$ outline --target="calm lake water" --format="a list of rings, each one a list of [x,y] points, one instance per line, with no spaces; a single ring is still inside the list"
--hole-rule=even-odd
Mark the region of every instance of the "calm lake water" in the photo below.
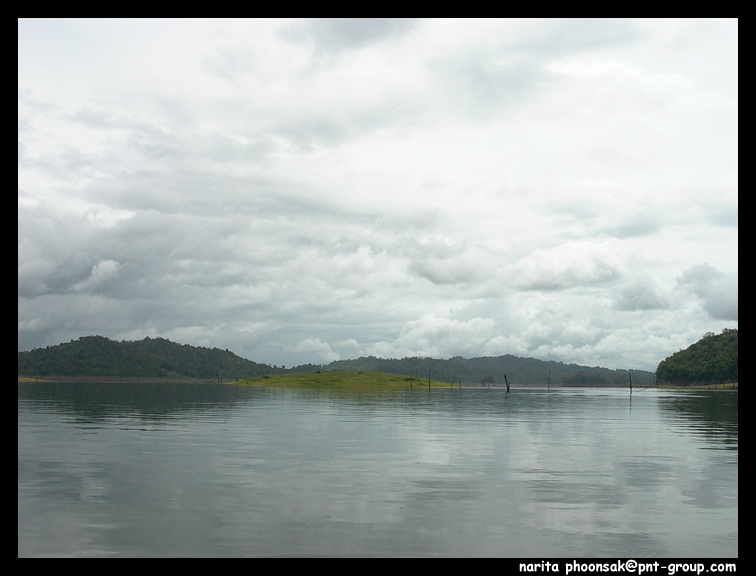
[[[631,399],[626,389],[446,389],[353,394],[330,391],[304,391],[229,385],[60,383],[18,385],[18,556],[436,556],[569,557],[734,557],[738,555],[738,393],[732,392],[636,390]]]

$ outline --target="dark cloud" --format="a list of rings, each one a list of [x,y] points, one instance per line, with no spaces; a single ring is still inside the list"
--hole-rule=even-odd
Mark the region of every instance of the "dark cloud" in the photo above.
[[[700,298],[704,309],[712,318],[720,320],[738,320],[738,272],[725,274],[707,263],[703,263],[687,269],[678,280],[678,284]]]
[[[24,201],[19,201],[18,246],[18,285],[19,297],[30,298],[47,294],[61,294],[70,290],[73,285],[86,279],[99,258],[97,254],[88,248],[94,229],[84,216],[70,213],[63,217],[54,207],[46,205],[28,194],[23,194]]]
[[[212,136],[205,139],[202,144],[205,157],[221,163],[234,163],[255,164],[265,161],[277,149],[271,137],[265,134],[258,134],[248,141],[241,141],[227,137],[219,136]]]
[[[528,60],[500,63],[496,54],[484,54],[468,53],[430,65],[435,77],[455,104],[462,107],[467,113],[474,117],[485,117],[495,110],[523,102],[534,94],[545,82],[548,76],[539,63]]]
[[[99,109],[90,109],[92,108],[80,110],[70,116],[71,120],[82,123],[92,128],[99,129],[110,129],[119,127],[121,123],[119,123],[111,112]]]
[[[56,105],[37,98],[32,90],[19,88],[18,91],[18,98],[19,108],[22,109],[27,108],[37,112],[48,113],[56,111],[58,108]]]
[[[620,310],[628,311],[645,310],[653,310],[668,309],[671,304],[670,297],[655,283],[651,281],[638,281],[621,290],[619,298],[616,302],[616,307]]]
[[[416,26],[419,20],[411,18],[321,18],[307,20],[302,24],[288,28],[283,35],[285,39],[296,41],[309,40],[314,41],[317,51],[332,52],[358,49],[392,38],[406,34]]]
[[[530,102],[556,78],[544,66],[551,60],[582,52],[627,44],[636,40],[640,36],[634,25],[626,20],[596,19],[558,19],[539,27],[528,40],[508,41],[505,33],[500,44],[492,50],[485,52],[468,49],[446,59],[434,61],[429,67],[437,80],[456,103],[462,106],[472,117],[485,118],[498,109],[526,102]]]
[[[267,134],[285,139],[301,151],[308,152],[313,150],[316,146],[332,148],[380,129],[384,130],[395,125],[411,126],[417,121],[418,105],[408,103],[400,96],[388,96],[379,104],[363,104],[359,102],[353,102],[349,110],[330,110],[319,113],[307,113],[273,124]]]
[[[712,223],[719,226],[738,228],[738,205],[723,205],[721,206],[715,206],[708,209],[707,212],[709,218]]]
[[[450,260],[428,259],[426,260],[416,260],[410,263],[409,270],[413,273],[435,284],[457,284],[470,283],[480,281],[483,272],[473,263],[463,260]]]
[[[324,115],[316,116],[312,115],[301,119],[296,122],[277,126],[273,131],[278,135],[286,139],[300,150],[305,151],[311,150],[316,146],[335,147],[356,134],[356,126],[350,124],[346,118],[342,118],[332,115]]]
[[[401,252],[410,259],[408,267],[410,272],[435,284],[441,285],[450,284],[458,285],[463,284],[478,283],[495,273],[490,260],[485,258],[478,250],[464,243],[456,242],[446,237],[438,235],[417,240],[408,238],[402,245]]]
[[[641,32],[633,22],[623,19],[584,18],[585,19],[556,19],[534,33],[530,39],[515,42],[509,45],[509,49],[514,52],[523,52],[531,56],[541,58],[558,58],[577,53],[626,45],[636,41],[641,37]]]
[[[644,212],[631,217],[616,225],[605,229],[606,234],[619,238],[635,238],[653,235],[659,232],[662,228],[662,224],[659,217],[655,214]]]
[[[256,60],[255,55],[248,49],[239,48],[237,49],[220,49],[216,55],[206,60],[205,65],[206,70],[211,74],[227,80],[233,83],[237,83],[254,71]]]

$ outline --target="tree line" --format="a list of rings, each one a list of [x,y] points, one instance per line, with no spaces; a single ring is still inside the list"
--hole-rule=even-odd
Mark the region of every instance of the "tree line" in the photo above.
[[[101,336],[88,336],[64,344],[18,353],[18,374],[29,376],[51,376],[184,377],[225,380],[294,372],[307,372],[320,370],[375,371],[392,373],[459,384],[503,384],[505,374],[512,385],[584,385],[627,386],[628,371],[517,357],[510,355],[467,359],[462,357],[443,359],[412,357],[400,359],[387,359],[371,356],[348,360],[341,360],[322,365],[306,364],[287,369],[244,359],[227,350],[178,344],[163,338],[147,338],[137,341],[114,341]],[[653,373],[633,369],[632,378],[640,385],[652,381]]]

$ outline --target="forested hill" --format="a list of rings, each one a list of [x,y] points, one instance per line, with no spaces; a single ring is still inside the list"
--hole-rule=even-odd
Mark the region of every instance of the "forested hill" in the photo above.
[[[656,372],[656,377],[659,383],[665,383],[681,385],[732,382],[738,382],[738,329],[725,329],[719,336],[709,332],[700,340],[689,347],[670,356],[660,363]]]
[[[138,341],[115,341],[99,336],[88,336],[65,344],[18,353],[18,374],[34,376],[56,375],[61,376],[99,376],[154,377],[170,376],[212,379],[250,378],[284,371],[270,366],[244,359],[227,350],[213,349],[178,344],[162,338],[148,338]]]
[[[204,348],[178,344],[162,338],[147,338],[143,340],[118,342],[99,336],[88,336],[65,344],[18,353],[18,375],[32,376],[186,377],[224,380],[255,377],[270,374],[327,370],[379,371],[426,378],[430,375],[435,380],[468,384],[490,383],[503,385],[505,373],[510,384],[517,385],[549,384],[557,386],[583,386],[628,385],[628,371],[576,365],[511,356],[489,357],[468,359],[457,357],[446,360],[429,358],[384,359],[373,357],[336,361],[326,365],[303,365],[288,369],[246,360],[226,350]],[[652,373],[632,370],[633,383],[638,386],[650,385]]]
[[[433,379],[449,382],[462,382],[466,384],[488,383],[503,384],[505,374],[510,384],[519,385],[545,385],[549,383],[556,386],[629,386],[628,370],[615,370],[599,367],[591,367],[505,355],[496,357],[483,357],[468,359],[461,357],[454,357],[447,360],[428,358],[384,359],[372,357],[364,357],[353,360],[336,361],[329,364],[327,369],[352,370],[373,370],[427,378],[430,374]],[[631,369],[633,383],[638,386],[646,386],[652,384],[652,372]]]

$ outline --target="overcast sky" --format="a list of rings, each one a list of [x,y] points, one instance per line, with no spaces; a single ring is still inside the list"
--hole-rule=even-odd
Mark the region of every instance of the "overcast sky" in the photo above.
[[[732,20],[20,20],[18,38],[18,348],[28,350],[95,334],[124,341],[160,336],[180,343],[223,348],[252,360],[286,366],[360,357],[515,355],[614,368],[654,369],[663,358],[712,332],[738,326],[738,21]]]

